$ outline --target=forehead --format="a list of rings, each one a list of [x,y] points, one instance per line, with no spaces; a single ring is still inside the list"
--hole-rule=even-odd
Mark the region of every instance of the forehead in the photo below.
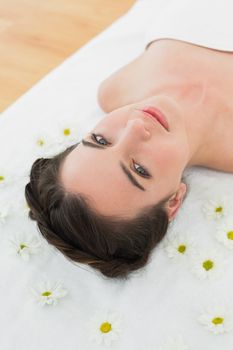
[[[156,198],[152,195],[151,191],[143,192],[130,184],[119,165],[119,158],[117,153],[111,152],[111,149],[101,150],[90,149],[80,144],[72,152],[68,154],[61,168],[61,180],[65,188],[72,193],[81,193],[85,194],[99,211],[105,214],[120,214],[130,212],[134,214],[146,205],[152,204],[156,203]],[[146,182],[150,181],[145,180],[143,184],[146,188]]]

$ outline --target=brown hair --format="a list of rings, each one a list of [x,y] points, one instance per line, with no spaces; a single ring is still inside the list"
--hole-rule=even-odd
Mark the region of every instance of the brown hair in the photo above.
[[[25,194],[26,200],[30,209],[29,214],[30,219],[37,221],[37,225],[41,233],[48,243],[56,247],[69,261],[87,264],[98,270],[105,276],[127,279],[130,273],[145,266],[149,258],[153,248],[160,242],[165,235],[168,227],[169,221],[168,215],[165,209],[165,204],[169,198],[168,196],[158,203],[152,206],[143,209],[141,213],[132,219],[111,216],[107,217],[99,214],[94,211],[84,194],[70,193],[66,191],[59,180],[59,170],[66,156],[76,147],[78,143],[69,147],[64,151],[56,155],[52,158],[39,158],[33,164],[30,173],[30,181],[25,187]]]

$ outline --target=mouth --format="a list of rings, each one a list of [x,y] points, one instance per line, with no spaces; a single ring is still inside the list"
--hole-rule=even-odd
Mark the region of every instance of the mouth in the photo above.
[[[151,117],[152,117],[161,124],[166,131],[169,131],[169,125],[166,118],[162,112],[158,109],[157,108],[148,106],[140,110],[142,111]]]

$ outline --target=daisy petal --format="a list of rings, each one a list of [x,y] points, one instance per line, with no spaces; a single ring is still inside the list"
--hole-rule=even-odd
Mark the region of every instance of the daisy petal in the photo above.
[[[30,286],[29,291],[34,300],[40,304],[42,306],[46,305],[46,304],[55,306],[58,302],[58,299],[63,298],[68,292],[67,290],[63,289],[62,285],[59,281],[53,285],[49,280],[41,282],[37,287],[31,287]]]
[[[204,251],[204,250],[198,252],[191,257],[189,263],[190,269],[193,273],[194,275],[200,279],[215,279],[219,278],[222,274],[224,270],[224,268],[227,262],[226,259],[221,256],[220,253],[215,250],[208,250]]]
[[[228,306],[225,304],[213,304],[213,305],[206,307],[199,316],[198,321],[209,331],[216,334],[227,332],[233,330],[233,311],[231,307],[232,306]]]
[[[232,204],[230,200],[225,196],[219,197],[221,196],[205,201],[202,207],[202,210],[208,220],[215,220],[217,221],[227,217],[231,212],[232,208]]]
[[[8,252],[11,255],[17,255],[21,257],[23,261],[29,261],[31,255],[33,255],[37,254],[41,251],[42,245],[42,241],[40,240],[35,236],[30,233],[23,232],[19,232],[21,233],[13,235],[12,236],[8,241],[9,245]]]
[[[228,220],[223,223],[218,225],[216,229],[216,239],[226,247],[232,250],[233,248],[233,219],[229,218]]]
[[[196,245],[191,232],[177,231],[173,231],[169,233],[162,242],[162,245],[169,258],[177,258],[182,259],[187,256],[191,255],[195,250]]]
[[[112,342],[118,339],[119,335],[120,334],[122,330],[121,326],[122,324],[122,320],[120,316],[115,312],[113,312],[106,310],[108,311],[97,311],[94,316],[93,316],[89,322],[88,326],[90,333],[90,339],[98,344],[102,344],[111,345]]]

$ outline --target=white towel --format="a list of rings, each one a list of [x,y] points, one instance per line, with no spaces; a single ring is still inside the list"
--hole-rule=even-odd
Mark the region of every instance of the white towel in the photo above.
[[[206,47],[218,50],[228,51],[233,52],[233,23],[232,19],[233,11],[233,4],[232,0],[181,0],[177,1],[173,0],[168,0],[163,2],[163,6],[161,7],[161,11],[158,11],[157,2],[152,0],[150,3],[150,16],[147,23],[145,31],[145,45],[148,45],[151,41],[158,40],[162,38],[176,39]]]

